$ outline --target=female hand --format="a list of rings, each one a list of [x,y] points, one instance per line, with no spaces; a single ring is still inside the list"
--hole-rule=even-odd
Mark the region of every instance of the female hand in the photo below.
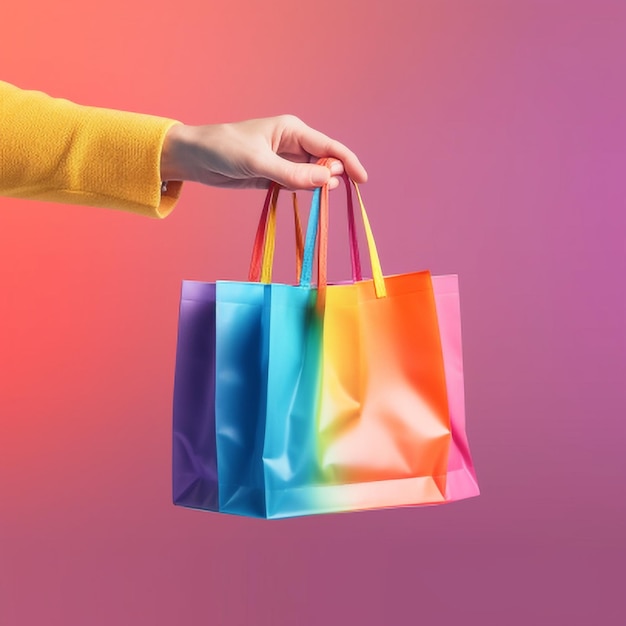
[[[330,188],[336,187],[344,168],[348,175],[359,184],[367,181],[367,173],[354,153],[342,144],[311,128],[295,116],[283,115],[276,117],[244,121],[237,123],[196,126],[177,124],[170,128],[166,136],[161,157],[161,175],[163,181],[182,180],[193,181],[216,187],[235,188],[266,188],[271,180],[291,190],[316,188],[328,182]],[[319,157],[333,157],[339,160],[332,162],[329,168],[314,163]]]

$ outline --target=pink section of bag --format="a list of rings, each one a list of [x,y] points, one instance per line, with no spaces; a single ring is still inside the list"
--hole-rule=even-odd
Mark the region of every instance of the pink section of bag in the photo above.
[[[446,501],[452,501],[476,496],[480,493],[470,453],[466,431],[462,342],[458,275],[445,275],[443,276],[432,276],[443,353],[452,435],[448,466],[448,473],[446,487]]]

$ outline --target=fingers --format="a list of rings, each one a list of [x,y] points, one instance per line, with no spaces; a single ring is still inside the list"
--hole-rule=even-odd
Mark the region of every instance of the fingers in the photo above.
[[[345,146],[339,142],[328,138],[323,134],[308,128],[307,132],[303,137],[303,147],[309,152],[318,157],[334,157],[342,162],[348,176],[358,183],[365,183],[367,180],[367,172],[355,154]],[[311,140],[310,144],[307,142]]]
[[[308,126],[296,118],[292,121],[293,129],[293,138],[297,140],[304,150],[310,154],[317,157],[333,157],[340,160],[344,165],[346,173],[354,180],[358,183],[363,183],[367,181],[367,172],[355,154],[343,144]]]
[[[288,115],[231,124],[224,124],[193,127],[197,135],[184,142],[186,159],[189,163],[186,174],[180,180],[196,180],[212,186],[235,188],[263,186],[261,182],[271,180],[291,190],[309,190],[327,184],[331,189],[340,185],[339,177],[345,172],[358,183],[367,181],[367,173],[354,153],[341,143],[311,128],[296,117]],[[321,158],[329,159],[323,166],[309,161]],[[162,169],[169,171],[162,163]]]
[[[254,169],[256,175],[276,182],[290,190],[310,190],[328,183],[330,188],[337,187],[338,179],[331,179],[331,171],[328,167],[311,163],[301,163],[290,161],[270,152],[258,159]]]

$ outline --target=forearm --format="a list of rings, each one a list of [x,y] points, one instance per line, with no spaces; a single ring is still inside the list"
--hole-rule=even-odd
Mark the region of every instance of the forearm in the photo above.
[[[161,194],[161,153],[166,134],[176,121],[145,115],[77,105],[66,100],[52,98],[40,92],[23,91],[0,81],[0,195],[120,209],[162,218],[172,210],[180,192],[181,183],[170,183],[166,192]]]

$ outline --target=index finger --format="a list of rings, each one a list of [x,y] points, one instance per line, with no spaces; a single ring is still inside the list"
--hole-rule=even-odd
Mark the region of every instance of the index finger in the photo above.
[[[297,133],[297,137],[303,149],[312,155],[320,158],[325,157],[333,157],[339,159],[343,164],[346,172],[356,183],[366,183],[368,176],[365,169],[354,152],[353,152],[343,144],[312,128],[303,123],[301,130]]]

